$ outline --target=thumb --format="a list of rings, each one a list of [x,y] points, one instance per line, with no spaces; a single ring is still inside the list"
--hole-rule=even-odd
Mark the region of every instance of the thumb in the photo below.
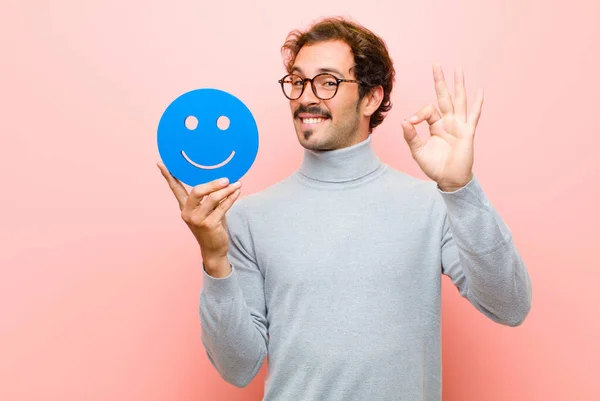
[[[404,138],[408,144],[412,154],[416,155],[423,145],[423,143],[419,137],[417,133],[416,129],[411,123],[404,119],[401,124],[404,134]]]

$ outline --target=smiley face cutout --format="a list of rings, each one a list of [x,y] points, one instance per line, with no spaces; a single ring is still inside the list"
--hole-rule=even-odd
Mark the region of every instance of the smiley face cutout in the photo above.
[[[232,183],[237,181],[246,174],[254,162],[258,151],[259,140],[257,125],[253,116],[244,103],[236,97],[224,91],[208,88],[191,90],[176,98],[165,110],[159,122],[157,136],[159,154],[168,171],[179,180],[187,185],[194,186],[225,177]]]

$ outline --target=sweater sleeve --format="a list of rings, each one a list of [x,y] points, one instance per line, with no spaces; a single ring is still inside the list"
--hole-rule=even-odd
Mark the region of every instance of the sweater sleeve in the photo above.
[[[264,278],[255,260],[249,229],[236,203],[227,214],[227,229],[229,236],[229,253],[228,258],[232,267],[231,274],[223,278],[212,277],[203,269],[203,285],[200,301],[201,333],[202,341],[210,361],[224,380],[238,387],[246,387],[259,371],[267,354],[268,326],[264,293]]]
[[[497,323],[509,326],[518,326],[524,321],[529,312],[531,305],[532,291],[530,279],[526,266],[514,244],[511,232],[485,195],[476,176],[465,187],[453,192],[444,192],[438,188],[447,208],[444,224],[441,247],[442,251],[442,272],[449,276],[461,294],[482,313]]]

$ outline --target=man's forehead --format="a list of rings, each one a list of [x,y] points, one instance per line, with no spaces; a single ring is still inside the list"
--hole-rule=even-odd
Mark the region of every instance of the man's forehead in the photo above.
[[[351,69],[354,65],[354,60],[351,49],[345,42],[337,41],[328,41],[303,46],[298,53],[294,61],[292,68],[292,72],[297,72],[301,74],[316,74],[324,72],[333,73],[339,75],[348,75]]]

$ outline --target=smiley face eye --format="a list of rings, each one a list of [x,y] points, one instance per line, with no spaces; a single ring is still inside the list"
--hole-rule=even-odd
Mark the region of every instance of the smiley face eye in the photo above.
[[[229,128],[230,122],[229,118],[225,116],[222,116],[217,119],[217,127],[221,130],[226,130]]]
[[[198,126],[198,119],[194,116],[189,116],[185,119],[184,123],[187,129],[191,130],[191,131],[195,130]],[[219,129],[224,131],[228,129],[230,125],[230,121],[228,117],[224,116],[220,116],[217,120],[216,124]]]
[[[188,116],[185,120],[184,125],[185,123],[186,128],[187,128],[192,131],[196,129],[198,125],[198,119],[194,116]]]

